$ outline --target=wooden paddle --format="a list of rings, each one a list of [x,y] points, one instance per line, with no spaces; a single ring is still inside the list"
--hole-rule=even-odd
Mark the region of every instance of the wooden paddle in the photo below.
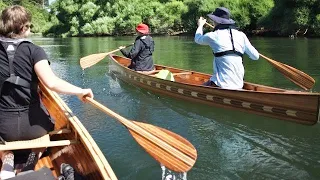
[[[314,85],[315,84],[315,80],[311,77],[305,73],[290,66],[274,60],[267,57],[259,53],[261,57],[262,57],[275,67],[277,69],[287,78],[297,85],[306,90],[307,90],[311,89]]]
[[[287,78],[297,85],[306,90],[307,90],[311,89],[314,85],[315,84],[315,80],[312,77],[305,73],[286,64],[284,64],[282,63],[269,58],[259,53],[261,57],[262,57],[266,60],[278,70]],[[213,28],[215,27],[208,23],[205,24],[209,26]]]
[[[82,68],[83,69],[90,67],[94,65],[103,59],[108,55],[116,52],[120,50],[128,47],[134,44],[132,42],[132,44],[125,46],[123,47],[125,48],[119,48],[115,50],[109,51],[111,52],[102,53],[92,54],[81,58],[80,61],[80,65]]]
[[[197,157],[197,152],[193,145],[188,141],[182,137],[168,130],[152,125],[145,123],[134,121],[128,120],[107,108],[93,99],[88,97],[86,98],[92,105],[101,110],[107,114],[115,118],[119,121],[125,126],[126,126],[131,134],[140,145],[155,159],[160,163],[167,167],[167,168],[176,172],[186,172],[190,170],[193,166],[196,161]]]

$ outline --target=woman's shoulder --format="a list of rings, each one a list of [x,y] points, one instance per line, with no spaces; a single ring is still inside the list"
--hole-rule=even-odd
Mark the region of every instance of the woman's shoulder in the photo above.
[[[21,47],[31,49],[29,50],[33,51],[43,50],[43,48],[38,45],[35,44],[31,41],[25,41],[20,44]]]
[[[47,55],[43,48],[38,45],[35,44],[31,42],[26,42],[21,44],[20,43],[19,48],[23,53],[24,54],[32,57],[32,59],[47,59]]]

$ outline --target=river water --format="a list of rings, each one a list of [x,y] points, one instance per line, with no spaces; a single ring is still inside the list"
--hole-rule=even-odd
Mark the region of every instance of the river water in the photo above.
[[[109,71],[107,58],[95,65],[83,71],[79,64],[79,59],[84,56],[95,53],[111,51],[122,45],[127,45],[133,42],[135,37],[124,37],[62,38],[52,38],[32,37],[33,42],[43,47],[48,54],[54,72],[60,77],[78,86],[92,88],[95,95],[95,99],[115,112],[128,119],[144,122],[168,129],[186,138],[194,145],[198,152],[198,158],[194,166],[187,174],[187,180],[236,179],[320,179],[320,125],[306,126],[251,114],[193,103],[156,94],[120,81],[111,77]],[[116,120],[109,117],[101,111],[94,108],[90,105],[81,103],[75,96],[61,95],[74,113],[81,121],[93,137],[103,152],[119,180],[160,180],[162,172],[160,164],[145,152],[135,141],[125,127]],[[288,64],[312,76],[317,81],[312,91],[320,93],[320,39],[258,38],[251,37],[250,41],[257,49],[261,53],[280,62]],[[195,44],[192,37],[163,37],[154,37],[155,43],[154,63],[208,73],[212,73],[212,53],[209,47]],[[288,80],[265,60],[261,58],[257,61],[252,61],[246,55],[244,61],[246,73],[245,81],[288,89],[301,90],[300,88]]]

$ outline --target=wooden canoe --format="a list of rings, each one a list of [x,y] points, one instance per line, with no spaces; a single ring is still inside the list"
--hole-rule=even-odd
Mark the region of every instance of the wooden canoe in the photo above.
[[[36,171],[44,166],[49,168],[55,177],[60,176],[60,167],[61,163],[69,164],[86,179],[102,180],[105,179],[116,180],[117,178],[105,157],[91,136],[76,116],[71,111],[61,98],[55,93],[46,88],[42,85],[40,85],[41,93],[41,98],[49,113],[55,120],[55,131],[49,133],[49,140],[38,140],[43,138],[27,141],[8,142],[6,145],[0,145],[0,150],[7,150],[28,149],[46,147],[50,147],[48,150],[49,154],[39,159],[35,169]]]
[[[219,107],[226,108],[235,109],[283,120],[290,121],[307,125],[314,125],[320,120],[319,111],[320,97],[320,93],[303,92],[283,89],[256,84],[245,82],[243,89],[239,90],[230,90],[213,87],[203,86],[202,84],[208,80],[212,75],[208,74],[159,65],[155,65],[155,73],[163,69],[168,70],[173,73],[175,81],[164,80],[155,77],[154,74],[145,74],[131,70],[127,67],[130,63],[130,59],[112,54],[109,55],[110,63],[110,71],[118,78],[124,81],[155,92],[190,101],[202,103]]]

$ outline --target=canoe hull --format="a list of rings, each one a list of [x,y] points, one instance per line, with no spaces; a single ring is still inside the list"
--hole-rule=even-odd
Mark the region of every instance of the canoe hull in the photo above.
[[[46,166],[51,169],[54,175],[56,176],[60,175],[60,167],[61,163],[66,163],[71,165],[78,172],[87,179],[110,179],[114,180],[117,179],[112,169],[106,159],[97,145],[89,133],[82,124],[77,117],[73,115],[71,111],[61,98],[55,93],[49,90],[42,85],[41,86],[41,97],[44,104],[48,110],[49,114],[55,119],[55,129],[69,129],[72,131],[69,133],[64,133],[56,135],[51,136],[50,140],[61,140],[65,139],[72,140],[77,140],[77,143],[66,146],[58,147],[54,147],[50,148],[49,155],[45,157],[40,159],[37,164],[36,169]]]
[[[202,83],[206,81],[211,77],[207,74],[184,70],[160,65],[156,65],[156,70],[165,69],[169,70],[174,74],[178,74],[175,77],[175,82],[160,79],[153,76],[136,72],[126,67],[130,63],[130,59],[114,55],[109,56],[111,66],[110,71],[116,75],[120,79],[124,81],[135,85],[155,92],[186,100],[215,106],[225,108],[234,109],[266,116],[283,120],[291,121],[308,125],[314,125],[319,119],[319,112],[320,94],[314,93],[291,91],[246,82],[243,90],[228,90],[219,88],[202,86]]]

